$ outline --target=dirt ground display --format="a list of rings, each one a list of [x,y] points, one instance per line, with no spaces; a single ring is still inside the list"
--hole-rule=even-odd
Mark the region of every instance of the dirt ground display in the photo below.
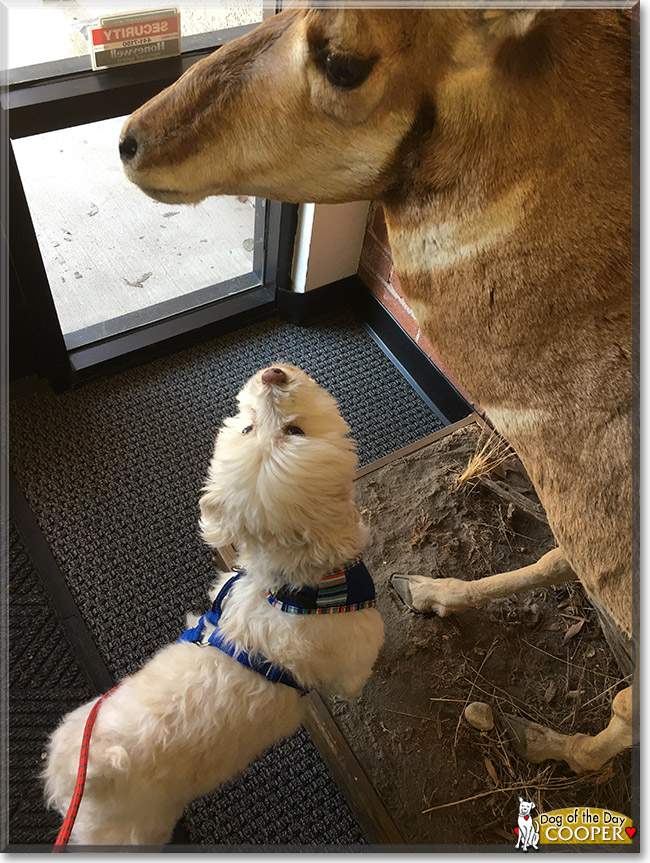
[[[611,700],[620,687],[620,676],[583,589],[574,582],[492,601],[486,606],[442,618],[411,613],[390,586],[391,573],[416,574],[472,580],[532,563],[555,544],[548,526],[477,481],[457,482],[476,450],[482,433],[475,423],[357,479],[357,501],[371,532],[364,558],[375,580],[379,606],[386,628],[385,646],[362,698],[355,702],[327,699],[329,709],[407,844],[513,844],[519,794],[537,803],[537,813],[574,805],[599,806],[630,813],[630,753],[622,754],[599,772],[576,776],[563,764],[529,765],[516,755],[498,728],[485,732],[473,729],[462,716],[468,702],[485,701],[495,710],[527,717],[566,733],[596,733],[609,722]],[[535,506],[536,498],[519,462],[512,457],[496,471]]]

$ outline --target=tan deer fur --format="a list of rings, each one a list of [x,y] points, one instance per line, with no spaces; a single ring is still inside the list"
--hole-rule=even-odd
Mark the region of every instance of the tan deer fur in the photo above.
[[[631,20],[622,11],[574,9],[524,10],[368,10],[314,8],[288,10],[194,65],[178,81],[135,112],[125,125],[122,140],[138,146],[125,162],[126,174],[153,198],[168,202],[193,202],[214,194],[249,194],[296,202],[340,202],[373,198],[383,202],[396,271],[420,325],[441,360],[515,448],[532,479],[562,553],[565,578],[575,572],[592,598],[629,637],[633,628],[632,350],[631,259]],[[332,83],[324,72],[328,55],[352,57],[374,64],[366,80],[348,90]]]

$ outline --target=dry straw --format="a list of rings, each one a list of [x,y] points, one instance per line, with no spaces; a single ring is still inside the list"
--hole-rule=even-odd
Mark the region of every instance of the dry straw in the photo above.
[[[504,462],[514,455],[512,448],[501,436],[493,430],[482,444],[483,435],[479,439],[476,449],[463,473],[458,476],[457,483],[462,485],[472,481],[477,481],[486,476],[496,469]]]

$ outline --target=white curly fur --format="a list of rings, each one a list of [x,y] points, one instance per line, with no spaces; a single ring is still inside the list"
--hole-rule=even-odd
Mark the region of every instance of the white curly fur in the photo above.
[[[324,572],[356,555],[363,547],[367,535],[353,500],[355,444],[333,398],[302,371],[286,364],[276,364],[287,375],[284,383],[264,383],[258,371],[238,394],[239,414],[225,421],[219,433],[200,505],[202,535],[211,546],[235,543],[247,576],[235,583],[225,603],[221,622],[224,632],[241,647],[251,648],[290,670],[302,684],[351,698],[361,693],[383,641],[383,623],[375,608],[337,615],[292,615],[272,607],[265,598],[268,586],[316,584]],[[212,647],[181,642],[166,646],[103,702],[92,735],[86,787],[71,841],[83,845],[159,845],[167,842],[186,804],[236,775],[267,747],[296,730],[302,719],[306,703],[293,688],[271,682]],[[74,788],[83,726],[93,701],[68,714],[50,740],[45,771],[46,791],[50,804],[65,814]],[[210,593],[211,601],[229,574],[222,574]],[[299,425],[305,435],[287,434],[288,425]]]

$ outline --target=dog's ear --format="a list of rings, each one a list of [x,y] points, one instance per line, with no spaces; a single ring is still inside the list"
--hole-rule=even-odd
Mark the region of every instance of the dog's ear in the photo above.
[[[531,809],[534,808],[536,808],[536,806],[535,802],[531,802]]]
[[[231,544],[236,540],[234,526],[229,523],[223,504],[222,495],[216,490],[211,488],[204,493],[200,499],[199,504],[201,514],[199,524],[202,537],[207,544],[214,548]]]

